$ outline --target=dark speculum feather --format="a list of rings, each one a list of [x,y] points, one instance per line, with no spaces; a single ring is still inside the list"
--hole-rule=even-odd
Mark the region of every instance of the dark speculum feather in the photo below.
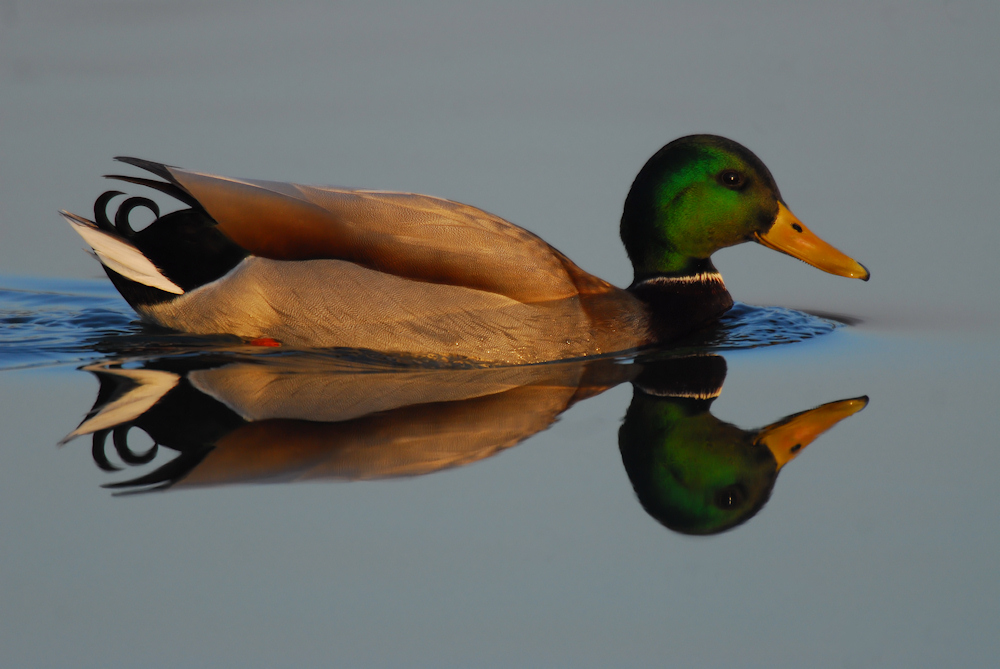
[[[115,218],[115,227],[119,234],[127,238],[132,238],[137,232],[131,228],[129,221],[129,215],[136,207],[143,207],[147,208],[153,212],[155,218],[159,220],[159,207],[154,201],[148,198],[136,196],[129,198],[122,203],[118,209]]]
[[[115,228],[108,218],[106,210],[110,200],[125,193],[111,190],[104,193],[95,200],[94,211],[95,221],[99,228],[108,232],[115,232]]]
[[[142,476],[129,480],[119,482],[104,484],[100,487],[113,490],[132,489],[128,492],[150,492],[168,488],[183,478],[192,470],[213,450],[213,446],[200,446],[183,452],[177,457],[157,469]]]
[[[120,232],[172,281],[186,292],[220,278],[234,267],[249,254],[218,230],[216,223],[201,209],[185,209],[164,215],[142,230],[128,235]],[[159,303],[173,299],[176,295],[132,281],[105,266],[105,271],[124,298],[133,306]]]
[[[151,188],[180,201],[193,208],[201,209],[201,205],[191,196],[185,191],[175,184],[146,178],[112,174],[108,174],[105,178],[122,181]]]
[[[98,431],[93,434],[92,445],[92,457],[96,465],[102,470],[108,472],[120,471],[122,469],[110,463],[105,453],[105,448],[106,438],[110,430],[107,429]]]
[[[116,156],[114,160],[125,163],[144,170],[156,175],[170,182],[174,181],[173,176],[169,173],[168,166],[164,164],[137,158],[120,156]]]
[[[113,441],[116,451],[123,462],[133,466],[145,464],[153,460],[157,453],[158,449],[158,444],[154,442],[153,444],[145,453],[139,454],[132,450],[128,443],[128,435],[132,426],[127,424],[115,428],[113,432]]]
[[[143,197],[130,197],[122,202],[114,217],[114,225],[110,222],[106,211],[111,199],[122,194],[118,191],[107,191],[95,202],[95,218],[99,228],[128,240],[168,278],[186,292],[224,276],[249,254],[220,231],[216,222],[189,192],[177,182],[164,164],[120,156],[117,160],[150,172],[165,181],[122,175],[105,175],[109,178],[150,188],[186,204],[191,208],[160,215],[159,206],[151,199]],[[105,270],[117,289],[133,307],[164,302],[175,299],[176,295],[131,280],[105,266]],[[136,207],[144,207],[153,212],[156,220],[138,232],[129,223],[130,214]]]
[[[175,294],[171,293],[133,281],[107,267],[102,265],[104,270],[115,287],[126,301],[134,307],[162,303],[176,298]]]
[[[187,209],[166,214],[144,229],[134,234],[131,242],[173,281],[186,291],[216,280],[228,272],[247,256],[247,252],[220,232],[214,220],[200,209]]]

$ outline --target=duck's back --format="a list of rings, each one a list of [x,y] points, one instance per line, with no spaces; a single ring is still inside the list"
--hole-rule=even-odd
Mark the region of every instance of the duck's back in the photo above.
[[[468,287],[499,294],[524,302],[543,302],[571,297],[581,292],[600,292],[613,287],[583,271],[539,237],[503,219],[476,208],[452,201],[419,194],[308,186],[287,183],[230,179],[167,167],[177,184],[190,193],[215,221],[224,234],[252,254],[277,260],[342,259],[388,274],[426,282]]]

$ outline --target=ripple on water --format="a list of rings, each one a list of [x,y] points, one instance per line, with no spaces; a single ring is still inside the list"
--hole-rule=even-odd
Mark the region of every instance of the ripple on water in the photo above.
[[[232,337],[199,337],[163,331],[138,323],[135,314],[107,281],[1,277],[0,282],[0,370],[85,362],[113,355],[141,355],[145,352],[166,353],[171,350],[207,348],[216,349],[239,342]],[[718,326],[704,330],[678,344],[680,349],[733,350],[799,342],[829,333],[842,325],[828,319],[781,307],[758,307],[737,303],[720,321]]]
[[[87,345],[91,340],[129,329],[135,316],[110,285],[103,281],[39,279],[4,277],[0,282],[0,370],[87,360],[98,356]]]
[[[715,350],[737,350],[800,342],[830,333],[845,324],[797,310],[780,307],[763,307],[737,303],[723,316],[718,324],[678,343],[680,347],[694,347]]]

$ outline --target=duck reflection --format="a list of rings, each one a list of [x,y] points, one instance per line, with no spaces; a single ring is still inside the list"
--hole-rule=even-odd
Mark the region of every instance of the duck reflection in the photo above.
[[[139,368],[127,368],[117,359],[83,368],[98,376],[101,386],[95,406],[80,426],[66,440],[92,432],[94,461],[105,471],[119,469],[107,458],[108,438],[125,465],[149,464],[163,447],[180,453],[174,460],[144,476],[106,486],[126,490],[265,482],[285,482],[324,479],[355,480],[421,475],[490,457],[548,427],[560,414],[575,403],[625,381],[634,370],[611,360],[495,368],[417,368],[388,361],[336,358],[319,355],[237,356],[216,355],[210,358],[166,358],[144,362]],[[140,452],[129,442],[137,427],[153,439],[153,446]]]
[[[727,370],[724,359],[718,356],[701,356],[648,363],[633,381],[634,396],[618,435],[624,465],[638,498],[645,510],[669,529],[688,534],[715,534],[737,526],[756,514],[768,500],[780,470],[817,437],[867,405],[867,396],[833,402],[789,416],[757,430],[743,430],[710,414],[711,405],[718,396]]]
[[[513,367],[436,368],[388,359],[301,354],[222,353],[141,360],[113,359],[85,367],[101,381],[97,401],[85,420],[64,441],[91,434],[93,460],[108,473],[145,465],[145,473],[104,486],[122,493],[243,483],[378,479],[422,475],[488,458],[549,427],[569,406],[630,380],[635,392],[618,437],[623,462],[643,508],[667,527],[684,533],[707,534],[720,532],[747,520],[766,502],[780,469],[821,433],[865,406],[867,398],[846,399],[791,416],[759,430],[746,431],[714,418],[709,410],[726,376],[726,361],[719,355],[627,360],[604,359]]]

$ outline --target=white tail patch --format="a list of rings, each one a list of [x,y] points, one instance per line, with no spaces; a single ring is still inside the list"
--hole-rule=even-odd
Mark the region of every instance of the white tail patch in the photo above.
[[[182,294],[186,292],[161,273],[157,267],[134,246],[120,237],[104,231],[88,220],[64,211],[59,211],[62,216],[93,250],[105,266],[132,281],[174,294]]]

